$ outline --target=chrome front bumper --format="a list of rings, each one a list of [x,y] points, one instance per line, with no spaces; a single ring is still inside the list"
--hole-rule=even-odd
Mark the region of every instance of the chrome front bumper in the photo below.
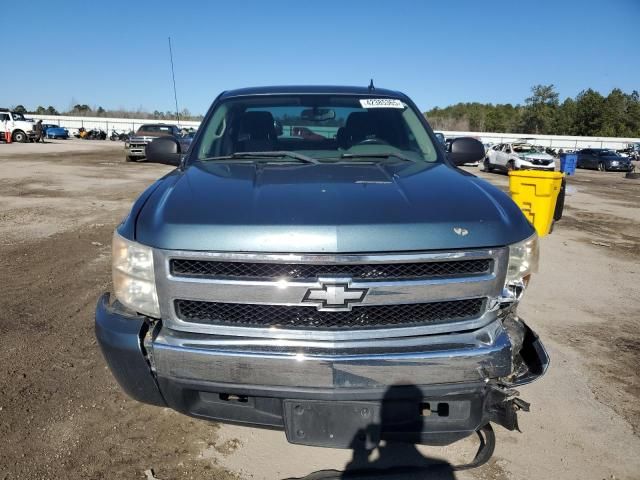
[[[215,337],[179,332],[163,328],[154,340],[147,339],[147,350],[151,352],[156,376],[174,380],[193,380],[232,385],[250,385],[256,389],[277,390],[289,387],[297,389],[379,389],[394,385],[432,385],[467,382],[482,382],[510,376],[514,368],[512,342],[501,321],[497,319],[484,327],[470,332],[371,341],[317,342],[267,339],[263,340],[232,337]],[[546,369],[548,358],[542,348],[538,362]]]
[[[140,402],[169,407],[190,416],[213,421],[284,430],[290,443],[347,448],[353,446],[347,440],[364,421],[359,415],[346,414],[356,407],[379,413],[379,418],[371,418],[375,438],[410,440],[414,443],[444,445],[468,436],[489,422],[495,422],[511,430],[517,428],[516,412],[525,402],[516,403],[514,386],[531,382],[543,375],[550,361],[538,337],[523,322],[515,332],[508,322],[496,319],[478,330],[459,333],[373,340],[319,341],[268,339],[205,335],[171,330],[125,309],[118,302],[110,303],[108,293],[99,300],[96,312],[96,336],[108,365],[123,390]],[[343,435],[335,438],[316,422],[331,422]],[[302,438],[298,435],[300,422],[308,425]],[[514,345],[521,345],[522,361],[514,352]],[[300,408],[306,413],[298,418]]]
[[[145,147],[133,147],[125,148],[126,155],[134,157],[140,156],[144,158],[146,150],[146,145]]]

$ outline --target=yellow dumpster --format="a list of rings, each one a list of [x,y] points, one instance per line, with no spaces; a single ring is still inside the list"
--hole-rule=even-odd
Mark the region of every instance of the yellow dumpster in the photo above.
[[[512,198],[535,228],[540,237],[548,234],[552,224],[557,198],[561,188],[563,173],[559,172],[520,170],[509,172],[509,184],[510,194]]]

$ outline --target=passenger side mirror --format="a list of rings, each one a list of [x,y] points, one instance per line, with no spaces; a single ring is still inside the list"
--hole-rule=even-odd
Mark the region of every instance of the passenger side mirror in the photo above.
[[[449,147],[448,158],[454,165],[459,166],[467,163],[471,163],[481,161],[485,158],[485,152],[483,144],[479,141],[470,137],[460,137],[452,140]]]
[[[171,136],[165,136],[154,139],[146,146],[145,153],[148,162],[157,163],[176,166],[180,165],[182,156],[181,153],[181,146],[177,139]]]

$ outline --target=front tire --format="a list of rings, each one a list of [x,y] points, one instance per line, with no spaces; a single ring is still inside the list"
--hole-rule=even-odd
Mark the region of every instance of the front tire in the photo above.
[[[490,173],[493,172],[493,168],[491,165],[489,158],[485,158],[483,162],[483,171],[486,172]]]
[[[28,137],[25,132],[21,131],[22,130],[18,130],[12,133],[12,141],[15,142],[21,143],[25,143],[28,141]]]
[[[598,171],[605,172],[607,171],[606,166],[604,162],[599,162],[597,167]]]
[[[507,168],[507,172],[509,172],[517,170],[515,164],[513,160],[508,160],[506,168]]]

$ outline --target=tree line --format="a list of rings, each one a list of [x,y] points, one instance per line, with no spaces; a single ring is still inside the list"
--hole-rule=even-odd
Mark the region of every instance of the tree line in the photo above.
[[[122,109],[110,110],[105,109],[101,106],[92,108],[86,104],[75,104],[66,111],[60,112],[52,106],[45,107],[39,106],[32,110],[28,110],[24,105],[18,105],[12,110],[24,114],[53,115],[83,116],[88,117],[121,118],[155,119],[162,120],[176,120],[177,116],[175,111],[166,111],[166,112],[155,110],[151,112],[142,109],[132,110],[126,110]],[[186,108],[181,110],[179,115],[181,120],[192,120],[197,121],[202,120],[203,115],[194,115]]]
[[[548,85],[536,85],[531,88],[531,96],[525,99],[524,105],[469,103],[460,103],[444,108],[434,108],[424,113],[435,130],[447,130],[487,132],[512,132],[537,134],[622,137],[640,137],[640,94],[635,90],[628,94],[616,87],[606,97],[592,89],[583,90],[574,98],[570,97],[561,102],[553,84]]]

